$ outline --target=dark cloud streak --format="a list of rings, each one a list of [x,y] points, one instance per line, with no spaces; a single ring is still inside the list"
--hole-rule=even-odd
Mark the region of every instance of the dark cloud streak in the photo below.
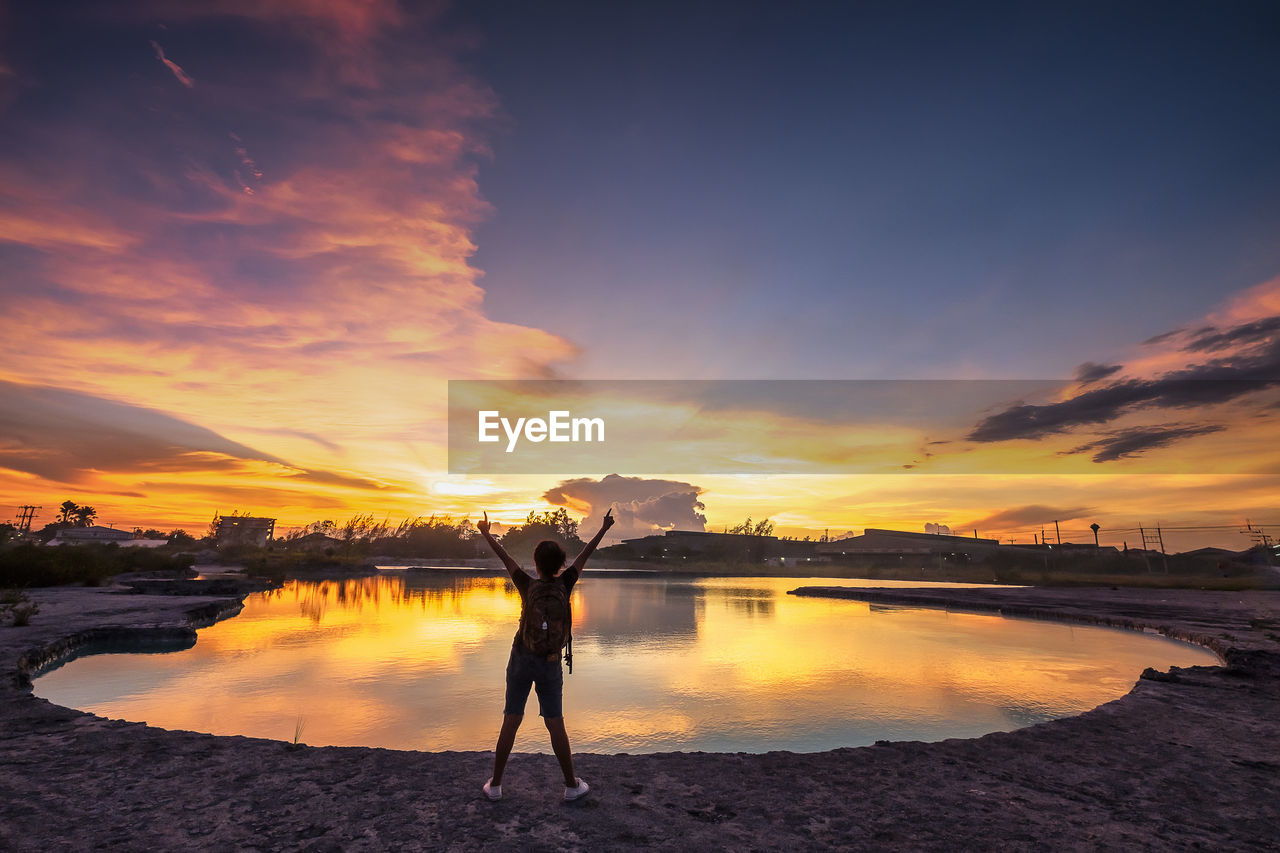
[[[1090,507],[1054,507],[1038,504],[1033,504],[1004,510],[964,525],[960,528],[1007,530],[1015,528],[1049,524],[1055,520],[1064,521],[1086,517],[1095,511]]]
[[[1224,331],[1211,326],[1196,331],[1195,336],[1187,346],[1187,350],[1205,352],[1217,351],[1231,347],[1254,344],[1268,340],[1280,330],[1280,316],[1271,316],[1252,322],[1236,326]]]
[[[194,81],[177,63],[167,58],[163,49],[156,41],[152,40],[150,43],[155,53],[157,58],[174,76],[182,85],[188,88],[194,88]]]
[[[1131,379],[1088,390],[1060,402],[1041,405],[1018,403],[982,420],[966,437],[973,442],[995,442],[1016,439],[1032,439],[1068,432],[1078,427],[1105,424],[1133,411],[1156,409],[1184,409],[1229,402],[1259,391],[1280,386],[1280,339],[1274,335],[1280,328],[1280,317],[1270,317],[1220,332],[1215,329],[1198,331],[1191,348],[1217,350],[1229,345],[1253,345],[1250,351],[1206,362],[1150,379]]]
[[[295,466],[280,458],[225,438],[213,431],[156,410],[69,390],[0,381],[0,436],[0,466],[64,483],[82,483],[100,472],[232,472],[246,469],[255,462],[281,466],[283,478],[364,490],[387,488],[376,481],[344,474]]]
[[[1086,361],[1077,368],[1076,380],[1082,383],[1092,383],[1111,376],[1122,369],[1122,365],[1104,365]]]
[[[1072,454],[1096,451],[1092,458],[1095,463],[1103,463],[1140,455],[1145,451],[1165,446],[1184,439],[1223,431],[1226,427],[1219,425],[1181,425],[1161,427],[1137,427],[1113,433],[1099,440],[1079,446],[1066,453]]]

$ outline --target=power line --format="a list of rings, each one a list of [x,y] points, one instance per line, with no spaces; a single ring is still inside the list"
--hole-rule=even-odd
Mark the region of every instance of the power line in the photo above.
[[[1163,530],[1239,530],[1243,524],[1209,525],[1169,525],[1159,524]],[[1130,528],[1108,527],[1101,528],[1112,532],[1137,532],[1140,528],[1136,526]],[[1250,522],[1255,526],[1280,526],[1280,521]],[[1066,532],[1072,532],[1077,533],[1091,530],[1084,526],[1084,528],[1062,528]],[[1027,530],[1039,530],[1039,526],[1028,526]]]
[[[1157,524],[1145,529],[1149,531],[1155,529],[1165,532],[1190,533],[1203,533],[1228,532],[1238,535],[1249,536],[1251,530],[1280,527],[1280,521],[1250,521],[1234,524]],[[1002,538],[1012,535],[1040,540],[1040,532],[1053,523],[1047,520],[1044,525],[1038,525],[1002,530]],[[1130,527],[1100,527],[1102,535],[1108,537],[1126,534],[1142,534],[1144,525]],[[1094,534],[1091,528],[1062,528],[1061,535],[1069,538],[1082,537],[1089,538]]]

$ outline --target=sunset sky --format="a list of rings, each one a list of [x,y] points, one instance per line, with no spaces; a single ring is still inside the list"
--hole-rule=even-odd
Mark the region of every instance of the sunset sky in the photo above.
[[[45,524],[66,498],[98,508],[100,523],[202,530],[216,511],[277,516],[280,528],[354,515],[489,514],[504,523],[560,505],[591,524],[616,503],[620,536],[770,517],[787,536],[942,523],[1024,543],[1055,519],[1080,542],[1096,520],[1104,542],[1137,544],[1138,523],[1190,529],[1165,537],[1171,548],[1249,544],[1236,530],[1246,522],[1280,525],[1280,65],[1280,7],[1273,3],[444,3],[383,0],[207,0],[67,3],[0,3],[0,521],[35,503]],[[452,379],[601,379],[1036,379],[1042,392],[989,401],[953,423],[852,422],[842,405],[762,408],[724,400],[630,398],[638,424],[650,407],[678,407],[699,425],[689,454],[740,443],[735,452],[814,462],[873,446],[885,473],[738,473],[600,468],[543,474],[448,474],[447,383]]]

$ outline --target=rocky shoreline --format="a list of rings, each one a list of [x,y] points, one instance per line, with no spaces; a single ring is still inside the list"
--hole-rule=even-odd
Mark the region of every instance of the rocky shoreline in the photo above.
[[[567,806],[558,801],[556,762],[548,755],[513,756],[500,803],[484,801],[478,786],[488,775],[490,753],[426,753],[358,748],[296,748],[274,741],[161,730],[64,709],[31,695],[28,679],[44,665],[105,643],[190,644],[198,627],[240,612],[240,598],[139,594],[113,589],[40,589],[30,593],[41,609],[28,627],[0,627],[0,848],[8,850],[461,850],[742,849],[815,848],[1060,850],[1114,848],[1246,850],[1273,849],[1280,834],[1280,806],[1274,795],[1280,772],[1280,593],[1086,589],[797,590],[891,604],[981,610],[1157,631],[1204,644],[1222,656],[1225,666],[1145,673],[1127,696],[1079,716],[971,740],[890,743],[820,753],[579,755],[579,771],[594,787],[586,802]]]

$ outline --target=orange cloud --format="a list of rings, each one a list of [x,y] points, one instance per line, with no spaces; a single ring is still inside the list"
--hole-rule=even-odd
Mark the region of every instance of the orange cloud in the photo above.
[[[52,456],[29,430],[22,446],[9,447],[10,472],[0,478],[0,502],[50,501],[71,481],[118,494],[183,494],[194,504],[241,486],[285,489],[294,508],[336,500],[371,510],[420,511],[431,479],[443,469],[445,379],[547,374],[577,350],[558,334],[489,318],[473,256],[473,230],[490,212],[475,179],[494,96],[455,63],[451,42],[431,30],[433,11],[386,3],[186,3],[176,12],[183,26],[198,27],[206,14],[238,19],[268,51],[290,52],[290,62],[258,57],[277,77],[236,77],[229,65],[209,65],[178,102],[121,72],[118,101],[34,123],[17,123],[0,161],[0,244],[5,261],[0,283],[11,333],[0,339],[1,379],[126,403],[171,418],[154,437],[169,450],[130,466],[117,465],[88,430]],[[170,441],[181,421],[248,452]],[[186,87],[191,79],[155,45],[156,54]],[[352,57],[328,48],[338,41],[359,55],[356,72],[344,67]],[[373,52],[364,42],[379,32],[387,36]],[[102,450],[101,471],[85,461]]]
[[[178,64],[167,58],[162,47],[153,39],[150,43],[155,52],[157,59],[169,69],[177,80],[184,86],[190,89],[194,87],[194,81]]]

